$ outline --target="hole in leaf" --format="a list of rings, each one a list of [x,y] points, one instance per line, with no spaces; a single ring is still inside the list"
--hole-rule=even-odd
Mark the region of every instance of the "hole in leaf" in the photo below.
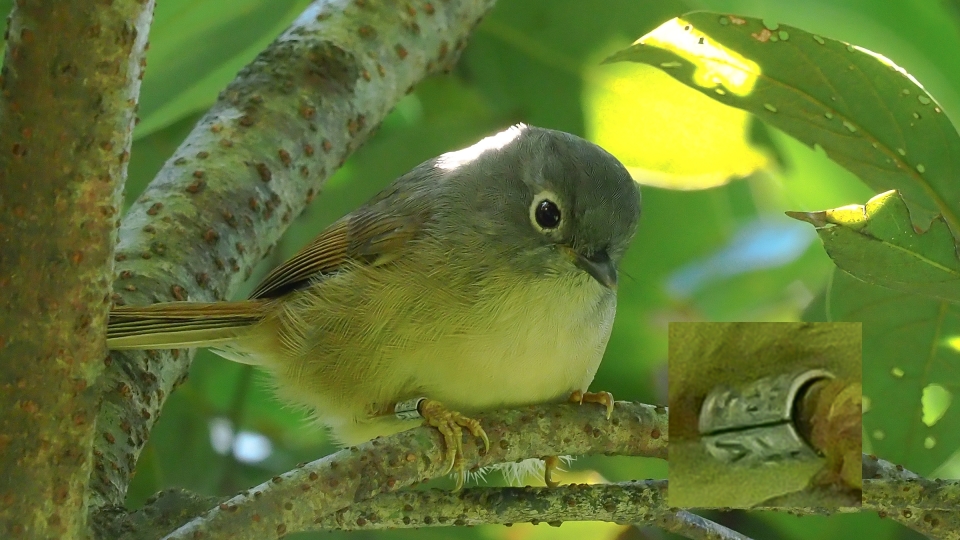
[[[922,422],[929,427],[934,426],[938,421],[942,419],[951,404],[953,396],[951,392],[939,384],[930,384],[923,389],[921,401],[922,405]]]

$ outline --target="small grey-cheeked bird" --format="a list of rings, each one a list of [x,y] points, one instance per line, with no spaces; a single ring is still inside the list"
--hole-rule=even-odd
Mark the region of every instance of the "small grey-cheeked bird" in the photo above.
[[[595,396],[587,393],[607,345],[616,309],[617,266],[634,235],[640,213],[640,190],[621,163],[600,147],[567,133],[519,124],[466,148],[426,161],[398,179],[364,205],[328,227],[297,254],[269,274],[247,300],[227,302],[177,302],[115,307],[110,316],[107,345],[113,349],[162,349],[208,346],[229,360],[262,366],[274,375],[280,397],[309,407],[342,443],[351,444],[405,430],[425,420],[443,433],[449,465],[460,464],[462,428],[488,442],[480,424],[468,416],[484,410]]]

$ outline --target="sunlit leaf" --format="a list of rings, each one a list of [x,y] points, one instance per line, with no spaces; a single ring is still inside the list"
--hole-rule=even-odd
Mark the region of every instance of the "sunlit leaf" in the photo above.
[[[922,475],[929,474],[946,460],[960,445],[960,409],[955,402],[937,411],[939,420],[930,427],[924,423],[924,390],[934,384],[956,394],[960,377],[960,350],[953,345],[960,342],[960,306],[863,282],[838,269],[822,302],[814,303],[804,317],[811,321],[861,321],[863,325],[863,376],[864,398],[870,402],[869,411],[864,414],[864,428],[873,452]]]
[[[733,179],[745,177],[769,165],[770,158],[749,141],[750,115],[743,111],[720,104],[678,84],[660,71],[649,67],[625,64],[620,66],[605,66],[595,70],[587,82],[584,99],[588,136],[620,159],[640,184],[673,189],[703,189],[721,185]]]
[[[862,280],[900,290],[960,303],[960,265],[954,240],[944,220],[936,218],[927,231],[916,230],[912,225],[906,205],[897,192],[891,191],[874,197],[865,205],[852,205],[819,212],[787,212],[791,216],[815,225],[826,250],[837,266]]]
[[[627,49],[612,56],[608,61],[634,61],[658,67],[681,82],[721,102],[749,111],[808,145],[820,145],[832,159],[851,171],[877,191],[900,190],[908,204],[914,221],[922,226],[939,213],[955,232],[960,228],[960,137],[933,98],[911,76],[884,57],[861,48],[786,26],[766,25],[758,19],[699,12],[669,21]]]

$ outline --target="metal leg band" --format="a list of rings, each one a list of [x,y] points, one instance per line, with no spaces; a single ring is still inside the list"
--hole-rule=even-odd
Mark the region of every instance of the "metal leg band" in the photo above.
[[[419,410],[420,404],[428,398],[423,397],[419,397],[403,401],[397,403],[394,408],[395,418],[402,420],[413,420],[423,418]]]
[[[790,460],[816,459],[817,453],[801,435],[796,424],[795,405],[802,389],[818,379],[833,379],[833,374],[821,369],[807,369],[745,382],[736,387],[722,386],[715,387],[707,396],[700,411],[699,428],[702,443],[709,454],[718,461],[750,467]]]

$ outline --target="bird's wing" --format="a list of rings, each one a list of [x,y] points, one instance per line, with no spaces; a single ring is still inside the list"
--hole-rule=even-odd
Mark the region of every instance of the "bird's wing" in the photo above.
[[[260,299],[275,298],[308,286],[322,277],[336,272],[348,264],[377,265],[384,264],[398,257],[406,243],[420,232],[428,217],[425,211],[402,214],[394,211],[387,206],[378,204],[358,210],[336,222],[323,231],[310,243],[288,260],[270,272],[252,293],[249,299]]]

